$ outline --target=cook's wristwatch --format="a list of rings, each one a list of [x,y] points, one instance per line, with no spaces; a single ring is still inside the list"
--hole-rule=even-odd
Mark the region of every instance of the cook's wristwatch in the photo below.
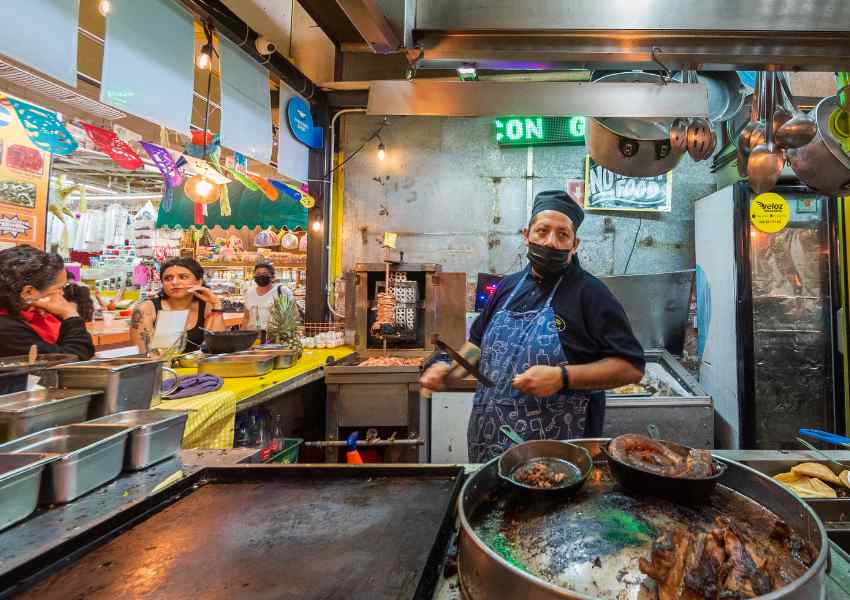
[[[569,389],[570,385],[569,376],[567,368],[567,363],[562,363],[558,365],[560,369],[563,383],[563,389]]]

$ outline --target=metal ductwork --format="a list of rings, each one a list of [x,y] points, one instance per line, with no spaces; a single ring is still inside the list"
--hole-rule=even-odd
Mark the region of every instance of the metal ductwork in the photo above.
[[[600,83],[480,81],[476,82],[438,81],[420,79],[413,81],[400,80],[372,81],[370,89],[367,112],[374,115],[447,116],[457,117],[494,116],[508,114],[557,116],[562,115],[582,115],[594,117],[653,118],[708,117],[708,100],[706,87],[702,84]]]
[[[603,68],[608,69],[661,68],[650,56],[653,46],[662,51],[658,54],[665,66],[675,70],[685,66],[707,70],[722,70],[770,67],[785,70],[831,71],[850,69],[850,4],[845,0],[654,0],[624,2],[620,0],[573,0],[569,2],[494,0],[415,0],[415,21],[410,30],[409,58],[420,57],[419,68],[452,68],[464,63],[474,63],[481,69],[510,70],[545,70],[575,68]]]

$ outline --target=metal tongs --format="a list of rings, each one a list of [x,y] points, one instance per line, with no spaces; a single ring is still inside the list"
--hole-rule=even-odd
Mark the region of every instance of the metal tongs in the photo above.
[[[471,363],[454,349],[439,338],[439,334],[434,334],[431,340],[434,346],[445,352],[459,365],[483,385],[486,387],[494,387],[496,384],[481,372],[477,365]]]

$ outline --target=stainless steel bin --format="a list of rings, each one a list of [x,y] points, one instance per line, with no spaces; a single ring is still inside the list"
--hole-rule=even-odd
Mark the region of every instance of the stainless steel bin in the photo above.
[[[125,446],[129,430],[126,426],[106,425],[68,425],[37,432],[0,445],[0,455],[41,453],[57,456],[57,460],[48,464],[45,469],[39,499],[39,504],[57,504],[66,503],[116,478],[122,470]]]
[[[89,412],[90,419],[128,410],[149,409],[152,403],[160,399],[163,366],[161,362],[145,358],[115,358],[117,359],[96,360],[65,365],[58,369],[60,387],[97,389],[103,391],[103,399],[92,403]]]
[[[120,425],[131,428],[125,454],[124,469],[130,471],[141,470],[176,454],[180,450],[183,434],[188,416],[188,412],[163,410],[136,410],[123,412],[93,420],[86,424],[101,424]]]
[[[32,454],[18,454],[0,455],[0,531],[24,519],[34,511],[37,505],[42,475],[46,465],[57,458],[47,454],[34,453]]]
[[[8,441],[44,429],[86,421],[90,404],[95,397],[102,397],[102,392],[95,390],[67,389],[43,389],[0,396],[0,443]]]

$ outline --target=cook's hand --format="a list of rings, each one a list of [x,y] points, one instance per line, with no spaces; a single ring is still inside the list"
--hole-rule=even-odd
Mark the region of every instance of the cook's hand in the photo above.
[[[429,367],[422,375],[419,380],[420,385],[428,389],[435,391],[442,391],[446,389],[446,379],[451,369],[451,364],[443,362],[437,362]]]
[[[563,380],[560,367],[554,366],[542,366],[538,365],[532,367],[515,377],[512,382],[512,387],[526,394],[538,397],[546,397],[554,394],[560,391],[563,387]]]
[[[76,304],[69,301],[61,294],[53,294],[53,295],[37,299],[32,304],[33,307],[43,310],[63,320],[79,316]]]
[[[218,305],[219,302],[217,296],[209,289],[205,287],[201,286],[194,286],[190,288],[189,287],[188,292],[193,294],[199,299],[210,305]]]

